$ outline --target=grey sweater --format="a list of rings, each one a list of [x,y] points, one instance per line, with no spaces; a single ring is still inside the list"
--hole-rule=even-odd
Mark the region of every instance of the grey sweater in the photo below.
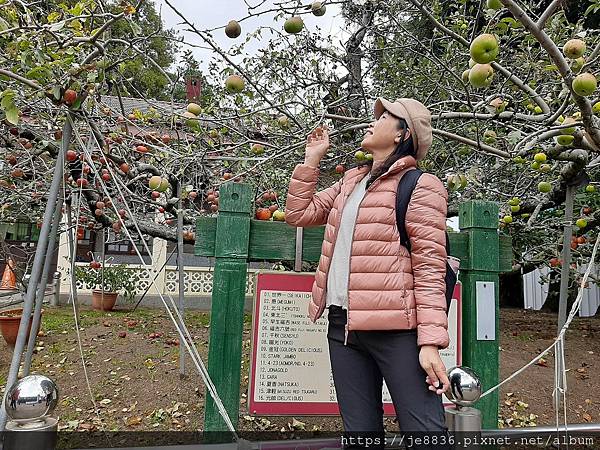
[[[326,308],[332,305],[338,305],[345,309],[348,309],[348,285],[352,238],[359,206],[366,192],[366,184],[370,176],[368,172],[358,184],[347,199],[343,209],[341,219],[330,266],[328,273]]]

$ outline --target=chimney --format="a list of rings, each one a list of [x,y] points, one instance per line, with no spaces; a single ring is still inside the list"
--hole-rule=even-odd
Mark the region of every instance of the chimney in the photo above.
[[[201,79],[194,77],[188,77],[186,80],[186,97],[188,101],[199,101],[201,96]]]

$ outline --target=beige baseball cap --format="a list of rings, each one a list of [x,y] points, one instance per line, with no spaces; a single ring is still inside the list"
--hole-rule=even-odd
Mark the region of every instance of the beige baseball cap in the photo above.
[[[377,120],[385,110],[397,117],[404,119],[407,123],[412,135],[416,153],[416,160],[421,160],[425,158],[427,152],[431,146],[432,140],[431,113],[422,103],[414,99],[408,98],[398,98],[393,103],[381,97],[376,100],[374,107],[374,115]]]

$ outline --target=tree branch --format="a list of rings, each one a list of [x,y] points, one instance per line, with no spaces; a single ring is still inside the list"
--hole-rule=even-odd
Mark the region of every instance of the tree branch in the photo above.
[[[439,136],[447,138],[483,150],[488,153],[505,158],[510,158],[510,154],[508,153],[490,146],[470,139],[459,135],[442,130],[437,129],[433,129],[433,134]]]
[[[538,27],[524,10],[513,0],[500,0],[509,10],[514,15],[515,19],[520,21],[528,31],[530,31],[535,38],[546,51],[557,67],[580,110],[582,115],[582,120],[587,131],[596,145],[600,146],[600,125],[596,125],[597,119],[593,116],[591,103],[584,97],[580,96],[574,92],[572,88],[573,74],[565,58],[552,40],[543,30]]]
[[[564,0],[554,0],[546,9],[542,14],[538,20],[536,24],[536,27],[540,30],[544,28],[545,24],[548,19],[560,5],[560,4],[564,2]]]

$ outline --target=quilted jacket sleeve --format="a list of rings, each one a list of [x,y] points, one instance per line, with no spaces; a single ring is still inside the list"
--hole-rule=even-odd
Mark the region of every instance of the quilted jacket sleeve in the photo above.
[[[305,164],[297,164],[292,174],[287,194],[285,212],[285,221],[290,225],[298,227],[306,227],[322,225],[327,223],[328,216],[334,201],[340,191],[341,180],[330,187],[315,194],[316,185],[318,180],[319,168],[314,168]]]
[[[449,344],[445,291],[445,275],[447,255],[445,245],[445,238],[448,194],[444,185],[435,175],[424,173],[419,179],[409,203],[405,220],[407,233],[411,243],[411,256],[414,284],[414,291],[417,313],[417,345],[436,345],[441,349],[447,348]]]

